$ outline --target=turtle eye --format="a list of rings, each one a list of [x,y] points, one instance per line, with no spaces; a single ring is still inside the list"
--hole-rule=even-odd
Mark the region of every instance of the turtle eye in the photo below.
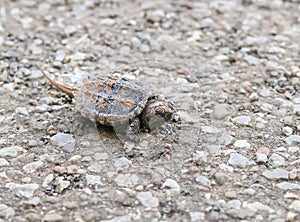
[[[157,115],[164,116],[165,113],[163,108],[159,107],[159,108],[155,110],[155,114]]]

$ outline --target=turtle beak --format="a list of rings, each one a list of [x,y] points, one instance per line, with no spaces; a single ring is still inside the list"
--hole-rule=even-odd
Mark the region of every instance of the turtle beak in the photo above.
[[[154,101],[150,103],[149,103],[143,112],[142,116],[142,120],[144,127],[151,131],[152,130],[162,125],[167,121],[169,121],[172,117],[174,112],[173,105],[170,103],[163,101]]]

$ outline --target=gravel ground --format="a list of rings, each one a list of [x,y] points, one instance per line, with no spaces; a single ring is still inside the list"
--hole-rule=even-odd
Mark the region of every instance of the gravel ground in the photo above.
[[[156,221],[300,221],[300,134],[300,65],[300,6],[298,0],[253,0],[153,1],[89,0],[61,1],[19,0],[15,1],[1,0],[0,5],[0,215],[0,221]],[[118,73],[143,82],[159,93],[167,96],[174,102],[177,112],[173,122],[167,123],[153,133],[141,133],[141,141],[137,143],[125,142],[110,127],[98,126],[81,116],[75,109],[71,98],[51,86],[43,76],[38,66],[42,66],[54,79],[67,85],[77,87],[86,79],[113,73]]]

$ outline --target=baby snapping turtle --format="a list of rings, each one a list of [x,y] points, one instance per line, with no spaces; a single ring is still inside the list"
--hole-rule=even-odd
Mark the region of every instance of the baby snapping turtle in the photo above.
[[[67,94],[71,97],[74,97],[75,107],[83,116],[95,121],[100,124],[104,125],[113,126],[116,132],[125,136],[125,138],[134,141],[138,141],[140,138],[139,133],[141,128],[142,129],[149,131],[161,125],[172,118],[174,111],[173,104],[162,97],[157,95],[154,95],[141,84],[140,82],[122,77],[109,76],[97,78],[95,81],[89,80],[85,80],[83,86],[79,88],[74,88],[63,85],[53,80],[41,69],[41,71],[46,78],[50,81],[50,83]]]

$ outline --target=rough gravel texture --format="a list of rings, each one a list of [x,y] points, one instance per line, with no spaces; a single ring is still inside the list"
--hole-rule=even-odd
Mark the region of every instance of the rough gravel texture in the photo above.
[[[296,0],[242,0],[164,1],[79,0],[73,1],[5,0],[0,3],[0,221],[159,221],[300,221],[300,69],[300,2]],[[76,110],[70,98],[50,85],[37,67],[42,66],[54,79],[70,86],[79,86],[86,79],[114,73],[141,81],[159,93],[169,97],[174,102],[177,112],[173,121],[150,133],[141,133],[141,141],[137,143],[124,142],[113,128],[100,126],[84,118]]]

